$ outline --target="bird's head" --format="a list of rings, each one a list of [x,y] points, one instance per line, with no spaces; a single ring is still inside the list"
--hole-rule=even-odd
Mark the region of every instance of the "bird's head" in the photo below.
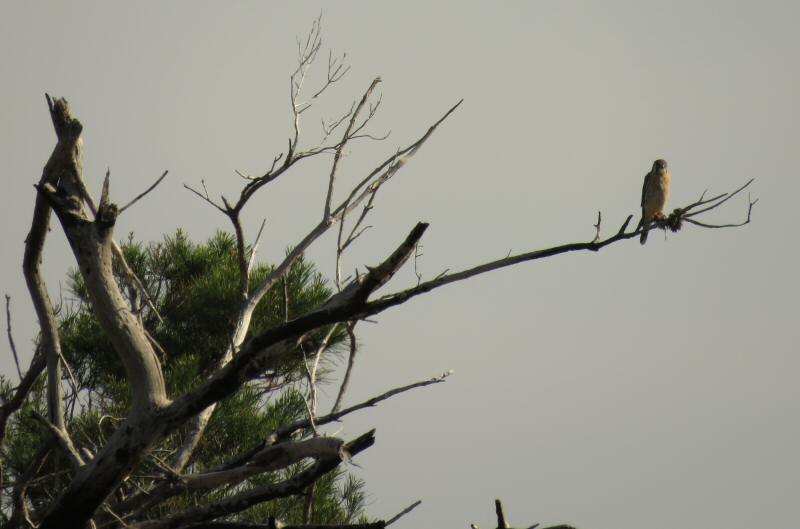
[[[653,169],[652,167],[653,172],[662,172],[667,170],[667,164],[666,160],[662,159],[657,159],[653,164]]]

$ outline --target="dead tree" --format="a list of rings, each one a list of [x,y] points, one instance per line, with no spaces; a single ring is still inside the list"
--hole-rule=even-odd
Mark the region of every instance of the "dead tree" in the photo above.
[[[324,139],[315,147],[301,148],[300,124],[303,113],[346,73],[348,68],[330,55],[327,78],[309,98],[304,100],[306,75],[322,46],[317,22],[307,40],[300,43],[298,67],[290,77],[290,101],[293,119],[287,149],[273,158],[263,175],[241,175],[244,181],[238,197],[213,199],[204,186],[187,188],[228,218],[237,242],[240,302],[228,348],[222,352],[212,376],[185,394],[168,394],[159,357],[140,318],[133,312],[112,272],[113,265],[124,269],[127,285],[150,307],[152,298],[127,264],[113,235],[117,217],[156,185],[122,208],[113,202],[107,173],[97,202],[83,179],[82,125],[64,99],[46,97],[58,141],[38,183],[31,227],[25,246],[24,272],[40,325],[41,344],[13,394],[0,408],[0,443],[10,415],[18,410],[39,377],[46,377],[48,416],[39,419],[53,433],[53,444],[33,456],[29,469],[7,488],[13,491],[13,511],[7,527],[131,527],[152,529],[194,527],[238,527],[228,518],[254,505],[292,495],[313,494],[313,482],[374,444],[374,430],[350,440],[314,436],[296,441],[295,434],[323,425],[409,389],[442,382],[444,375],[399,388],[357,405],[341,407],[356,355],[355,328],[358,322],[441,287],[494,270],[575,251],[595,251],[639,236],[641,229],[629,229],[631,214],[611,236],[602,238],[599,213],[593,239],[508,256],[456,272],[448,272],[381,296],[373,295],[414,255],[428,225],[419,221],[388,256],[348,278],[342,276],[341,258],[368,227],[364,222],[376,204],[377,194],[407,163],[461,104],[459,100],[415,140],[389,155],[362,178],[339,203],[334,200],[338,169],[344,151],[359,139],[374,138],[365,129],[381,104],[375,93],[381,79],[374,79],[343,116],[323,125]],[[122,362],[132,392],[129,412],[103,446],[91,454],[72,443],[60,384],[68,368],[61,353],[56,316],[39,269],[51,214],[55,213],[70,244],[96,314]],[[217,403],[297,351],[312,333],[337,325],[348,332],[351,346],[348,365],[333,410],[318,414],[315,386],[319,361],[327,340],[305,358],[310,391],[307,419],[263,434],[263,442],[242,453],[232,455],[228,463],[211,472],[193,473],[186,470]],[[259,237],[249,244],[240,217],[253,196],[308,159],[322,155],[331,156],[323,209],[308,232],[266,278],[253,286],[251,272]],[[337,246],[336,291],[321,307],[283,322],[246,340],[252,316],[265,294],[278,286],[291,265],[318,239],[331,230],[336,230]],[[163,466],[163,480],[149,489],[122,499],[114,493],[161,438],[188,424],[190,428],[178,453]],[[62,453],[73,463],[68,485],[45,508],[31,509],[26,500],[26,488],[52,453]],[[652,226],[677,231],[685,222],[710,229],[749,223],[753,200],[743,222],[718,226],[699,220],[701,215],[725,203],[748,186],[749,182],[737,190],[683,206]],[[211,502],[154,519],[143,513],[185,490],[210,491],[228,489]],[[304,462],[304,469],[285,481],[239,490],[235,486],[249,477]],[[277,520],[267,520],[262,527],[281,526]],[[362,526],[386,527],[392,520]]]

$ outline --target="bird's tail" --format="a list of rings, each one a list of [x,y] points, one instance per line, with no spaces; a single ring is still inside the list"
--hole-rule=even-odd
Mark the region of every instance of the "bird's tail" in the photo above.
[[[648,231],[646,230],[642,232],[640,236],[640,244],[643,245],[646,243],[648,235]]]

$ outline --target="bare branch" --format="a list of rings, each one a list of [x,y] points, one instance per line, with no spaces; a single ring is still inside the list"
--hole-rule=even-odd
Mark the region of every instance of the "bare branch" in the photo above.
[[[60,379],[61,345],[55,313],[40,268],[44,244],[49,225],[51,207],[45,195],[40,192],[37,196],[30,230],[26,240],[23,261],[23,269],[29,291],[39,322],[43,346],[46,353],[48,376],[48,412],[50,420],[61,429],[64,425],[64,406]],[[61,98],[53,100],[46,94],[51,117],[57,136],[57,143],[44,168],[43,173],[38,185],[38,190],[44,186],[59,187],[73,191],[72,198],[78,203],[71,206],[79,206],[83,195],[75,186],[81,180],[83,143],[80,137],[82,126],[79,121],[72,117],[67,102]]]
[[[317,374],[319,363],[323,353],[329,348],[330,341],[338,326],[339,325],[334,324],[329,329],[316,351],[313,360],[313,366],[309,369],[306,363],[306,368],[308,372],[308,376],[311,395],[311,401],[310,405],[311,415],[310,419],[313,425],[313,419],[316,415],[317,403],[317,389],[316,391]]]
[[[110,194],[110,169],[108,169],[104,178],[101,193],[101,197],[99,207],[95,209],[92,204],[92,208],[93,212],[96,216],[102,214],[101,211],[107,209],[110,204],[109,192]],[[89,197],[89,203],[92,203],[91,197],[86,191],[86,197]],[[118,210],[116,210],[116,214],[118,215]]]
[[[11,318],[10,306],[11,298],[8,294],[5,295],[6,303],[7,333],[9,343],[12,353],[13,357],[20,381],[22,381],[23,377],[19,362],[17,351],[13,337],[12,331]]]
[[[216,400],[228,394],[234,386],[230,386],[232,380],[238,380],[246,373],[249,378],[264,367],[264,363],[276,361],[280,356],[291,350],[291,344],[297,337],[327,324],[371,316],[394,306],[404,303],[414,297],[453,282],[460,281],[494,270],[529,261],[575,251],[597,251],[610,244],[637,236],[640,231],[618,233],[612,237],[596,242],[573,243],[525,253],[482,264],[464,271],[444,275],[411,288],[387,295],[371,302],[367,301],[368,297],[388,280],[409,257],[427,227],[426,223],[419,223],[400,246],[380,266],[369,269],[369,273],[354,280],[319,309],[275,327],[253,338],[230,365],[220,371],[210,380],[174,403],[173,412],[179,414],[189,413],[197,406],[205,406],[206,399]],[[251,367],[251,361],[260,367],[255,372]]]
[[[226,212],[225,208],[219,205],[215,201],[211,200],[206,189],[204,181],[201,180],[201,184],[202,184],[205,191],[203,194],[184,183],[183,187],[196,195],[223,213],[227,213]]]
[[[325,122],[323,118],[322,123],[322,127],[324,135],[322,142],[323,144],[334,131],[351,116],[355,108],[355,102],[353,102],[348,112],[339,118],[331,121],[327,124]]]
[[[504,515],[502,505],[500,500],[496,498],[495,503],[495,508],[497,519],[497,529],[509,529],[509,525]]]
[[[624,233],[633,217],[633,215],[629,215],[623,223],[618,231],[618,234],[622,234]]]
[[[394,523],[402,517],[407,514],[420,505],[423,502],[420,500],[418,500],[413,503],[395,515],[385,522],[385,526],[388,526]]]
[[[328,423],[336,421],[342,417],[359,410],[370,407],[375,407],[378,403],[401,393],[414,389],[444,382],[446,378],[452,374],[451,370],[434,377],[407,385],[392,389],[380,395],[371,398],[367,400],[339,411],[332,412],[326,416],[317,417],[317,425],[321,426]],[[273,434],[270,437],[278,440],[288,438],[296,432],[309,426],[308,421],[304,420],[280,428]]]
[[[753,183],[755,179],[753,178],[737,189],[730,193],[725,193],[706,200],[700,200],[682,209],[682,216],[685,218],[693,217],[716,208],[720,206],[738,194]],[[711,203],[712,205],[697,211],[690,212],[693,208]]]
[[[223,196],[226,209],[226,213],[230,220],[233,226],[236,240],[237,254],[237,259],[239,270],[239,294],[240,298],[243,302],[248,298],[249,284],[249,261],[247,253],[243,230],[241,224],[238,210],[232,209]]]
[[[149,187],[144,191],[138,195],[133,199],[119,209],[119,214],[120,214],[133,205],[139,200],[145,196],[158,186],[164,179],[168,175],[168,170],[165,170],[163,174]]]
[[[341,221],[351,211],[360,205],[363,200],[375,193],[377,188],[387,181],[394,174],[413,156],[438,127],[462,102],[458,102],[428,129],[425,134],[416,141],[382,163],[354,187],[347,199],[342,202],[331,214],[329,218],[322,221],[307,234],[300,242],[295,245],[287,256],[255,290],[249,299],[247,311],[251,311],[264,295],[271,289],[274,284],[308,248],[315,241],[329,229],[333,222]],[[368,184],[372,186],[358,194]]]
[[[424,255],[421,251],[423,246],[421,243],[416,246],[414,254],[414,273],[417,279],[417,285],[421,283],[423,275],[419,270],[418,266],[419,258]]]
[[[331,413],[335,413],[339,410],[345,394],[348,388],[357,352],[357,340],[354,331],[357,321],[349,321],[345,326],[349,340],[349,351],[348,362],[345,373],[338,392],[334,405],[332,406]]]
[[[103,505],[103,511],[107,513],[113,517],[123,528],[128,529],[132,526],[129,525],[107,505]],[[96,527],[93,522],[93,529]]]
[[[331,203],[336,172],[344,148],[351,137],[357,119],[374,89],[381,81],[379,77],[374,79],[366,91],[363,95],[361,100],[352,114],[352,116],[340,142],[336,148],[329,178],[328,190],[326,197],[323,219],[329,219],[331,212]]]
[[[80,124],[71,117],[64,101],[48,99],[59,140],[51,160],[58,171],[57,178],[47,166],[38,190],[48,216],[51,207],[58,214],[88,285],[90,301],[123,362],[133,394],[131,414],[85,465],[63,427],[53,420],[42,419],[66,448],[78,467],[73,480],[42,520],[42,529],[68,525],[83,525],[94,515],[110,523],[153,529],[211,523],[273,498],[308,494],[306,519],[310,522],[315,480],[373,442],[372,432],[343,447],[340,440],[318,437],[299,442],[286,442],[289,437],[335,420],[406,390],[443,381],[447,374],[391,391],[360,404],[341,410],[358,349],[354,328],[357,322],[445,285],[519,263],[576,251],[597,251],[606,246],[639,235],[640,228],[627,232],[630,215],[616,234],[601,240],[601,215],[598,211],[595,237],[589,242],[579,242],[513,255],[455,273],[445,272],[426,282],[416,265],[427,224],[419,222],[387,258],[346,281],[341,278],[341,254],[370,226],[363,226],[379,189],[400,170],[462,101],[453,106],[414,143],[398,151],[360,179],[338,206],[333,201],[337,172],[349,141],[374,137],[362,132],[382,102],[370,99],[379,79],[374,80],[357,104],[340,120],[322,125],[327,139],[314,149],[300,150],[300,117],[323,91],[347,72],[347,68],[329,53],[327,83],[306,102],[299,100],[309,65],[315,60],[322,44],[318,19],[304,42],[298,42],[298,67],[289,79],[294,131],[286,155],[275,157],[268,172],[260,177],[241,176],[246,180],[237,201],[212,201],[202,180],[202,192],[184,186],[230,217],[236,235],[241,297],[229,342],[211,376],[174,401],[169,401],[152,339],[142,325],[142,305],[130,286],[131,309],[117,302],[118,285],[102,283],[116,255],[111,234],[120,209],[110,202],[108,172],[97,209],[81,177]],[[297,372],[287,375],[275,374],[288,360],[298,362],[298,351],[314,342],[316,351],[305,363],[309,380],[308,418],[280,427],[259,445],[218,469],[200,474],[182,475],[209,422],[215,404],[253,380],[266,380],[259,390],[297,381]],[[249,282],[265,221],[249,249],[241,221],[243,207],[258,189],[279,177],[300,160],[323,153],[333,155],[322,218],[255,289]],[[286,294],[284,321],[251,336],[250,323],[258,304],[278,281],[286,285],[286,274],[305,251],[338,221],[336,291],[323,305],[304,314],[289,314]],[[344,325],[350,340],[350,359],[330,414],[317,418],[317,380],[320,361],[339,325]],[[695,216],[720,206],[749,185],[750,181],[735,192],[700,201],[640,229],[656,227],[678,230],[682,220],[702,227],[726,227],[695,221]],[[228,486],[202,504],[154,521],[147,509],[187,490],[203,492]],[[188,432],[176,453],[152,453],[156,474],[146,459],[147,476],[130,474],[165,435],[178,432]],[[378,292],[413,255],[417,281],[415,286],[381,296]],[[250,476],[301,462],[306,468],[281,483],[241,485]],[[339,143],[327,144],[328,135],[346,124]],[[497,501],[498,528],[507,529],[509,525]],[[345,231],[347,216],[362,208],[359,218]],[[122,209],[142,198],[163,180],[166,174]],[[58,362],[62,355],[45,348],[48,360]],[[37,233],[31,236],[31,251],[36,255]],[[95,213],[93,220],[85,211],[84,202]],[[35,216],[33,224],[38,228],[44,216]],[[129,476],[139,480],[136,485],[125,484]],[[746,224],[756,200],[750,202]],[[175,456],[172,466],[162,462]],[[53,372],[48,380],[61,380]],[[97,510],[106,502],[107,512]],[[137,286],[149,297],[140,281]]]
[[[283,469],[307,459],[344,458],[345,444],[339,439],[328,437],[317,437],[300,441],[291,441],[265,447],[252,453],[248,459],[235,466],[203,473],[178,476],[171,472],[167,472],[168,479],[153,489],[142,494],[136,495],[114,506],[116,511],[128,518],[135,517],[177,495],[190,491],[204,491],[213,490],[223,486],[234,486],[253,476]]]
[[[304,509],[303,523],[302,527],[307,527],[312,520],[316,488],[316,481],[313,481],[308,487],[306,491],[306,499]]]
[[[314,99],[321,95],[330,85],[340,80],[350,69],[349,65],[345,66],[344,62],[348,54],[344,53],[341,59],[334,58],[332,54],[332,50],[329,50],[328,71],[326,83],[313,95],[312,94],[311,99]]]
[[[247,272],[248,278],[254,265],[255,259],[262,234],[266,222],[266,218],[264,218],[257,233],[256,238],[250,250],[250,254],[248,259]]]
[[[394,396],[413,389],[443,382],[453,372],[445,372],[438,376],[401,387],[392,389],[382,394],[342,410],[333,412],[316,418],[316,424],[320,426],[333,422],[349,414],[362,409],[375,406],[379,403]],[[221,469],[229,469],[246,463],[257,453],[266,447],[290,438],[296,433],[310,427],[310,422],[306,419],[281,427],[267,437],[267,440],[246,451],[221,467]]]
[[[412,157],[443,122],[464,102],[462,98],[427,130],[425,134],[409,146],[401,150],[378,166],[355,186],[346,200],[333,213],[333,217],[340,217],[356,207],[367,194],[374,191],[374,187],[381,184],[390,178],[395,173]],[[361,190],[369,184],[373,185],[366,193]]]
[[[80,172],[75,179],[77,190],[76,194],[80,195],[97,221],[113,226],[117,217],[121,212],[117,207],[109,203],[109,193],[110,171],[107,170],[103,183],[100,207],[96,204],[90,191],[86,186]],[[123,278],[129,288],[139,291],[150,309],[160,322],[163,323],[163,319],[156,307],[150,294],[142,282],[129,266],[121,248],[115,240],[110,239],[111,249],[116,263],[120,266]],[[99,219],[98,214],[107,218]],[[62,361],[66,362],[62,354]],[[74,379],[70,371],[70,378]],[[166,171],[160,180],[165,177]]]
[[[44,425],[53,436],[59,445],[69,457],[74,468],[80,468],[85,464],[81,456],[75,447],[69,435],[66,431],[59,428],[38,413],[36,412],[31,412],[30,416],[38,422]]]
[[[692,224],[702,227],[716,229],[714,228],[719,228],[740,227],[750,223],[751,219],[751,213],[754,206],[758,201],[758,199],[753,200],[748,196],[748,209],[746,219],[740,223],[714,224],[704,223],[685,216],[683,220]]]
[[[312,23],[312,27],[305,41],[305,45],[301,47],[300,41],[298,41],[298,65],[296,69],[290,77],[290,101],[293,114],[293,122],[294,136],[289,143],[289,150],[286,156],[286,164],[291,163],[293,155],[299,141],[300,123],[300,114],[311,107],[311,103],[299,103],[298,101],[306,75],[308,67],[313,63],[322,44],[321,35],[321,16]]]
[[[234,348],[241,344],[246,335],[253,312],[256,306],[278,278],[282,277],[310,244],[325,232],[332,223],[332,219],[325,219],[297,245],[284,260],[255,290],[251,295],[247,295],[249,289],[244,278],[239,288],[243,294],[243,304],[240,308],[231,349],[224,354],[220,366],[225,365],[232,356]],[[289,167],[293,161],[288,158],[283,167],[276,174],[267,174],[262,178],[248,184],[242,192],[239,200],[235,206],[230,206],[227,202],[223,211],[232,220],[237,236],[237,246],[240,250],[240,256],[244,245],[244,239],[238,221],[238,215],[245,203],[259,187],[274,179]],[[213,408],[195,418],[196,426],[192,429],[200,434],[203,430],[202,422],[207,421]],[[247,267],[240,258],[240,269],[244,266],[245,274],[241,277],[246,277]],[[209,202],[207,191],[205,197],[194,191]]]
[[[342,252],[364,233],[370,226],[361,227],[362,224],[366,217],[373,208],[373,204],[380,186],[376,186],[371,191],[369,195],[369,199],[363,209],[359,217],[353,226],[344,243],[340,245],[340,253]]]
[[[140,529],[162,529],[174,527],[180,527],[188,524],[208,521],[239,512],[252,506],[270,500],[301,494],[312,482],[336,468],[343,461],[340,455],[320,458],[315,464],[291,478],[281,482],[254,487],[229,497],[180,512],[172,514],[157,520],[146,521],[135,526]],[[370,447],[375,441],[373,430],[342,446],[342,450],[349,456],[353,456]]]
[[[93,221],[87,214],[83,204],[92,201],[83,183],[80,132],[83,126],[72,117],[64,99],[50,101],[55,130],[70,130],[71,134],[61,134],[53,154],[45,169],[37,202],[54,209],[69,241],[81,272],[96,316],[122,361],[131,390],[130,414],[124,426],[116,430],[108,442],[89,463],[80,469],[42,521],[42,529],[86,522],[104,499],[166,429],[162,422],[151,419],[168,401],[161,366],[140,322],[125,303],[112,270],[114,251],[113,230],[118,210],[115,205],[110,203],[106,192]],[[37,231],[37,225],[46,230],[46,224],[39,224],[40,218],[36,216],[26,249],[25,264],[33,271],[39,264],[31,261],[33,247],[39,247],[44,238]],[[60,420],[49,417],[52,423],[63,430],[63,412]],[[40,319],[45,335],[49,332],[45,313]],[[55,319],[51,312],[49,319],[55,329]],[[61,355],[48,355],[57,361]],[[32,296],[41,298],[37,291]],[[55,342],[47,338],[50,346]]]
[[[601,213],[599,210],[598,212],[596,225],[595,223],[594,226],[596,229],[596,234],[592,242],[596,242],[600,240],[600,235],[601,217]]]
[[[613,243],[638,236],[645,229],[650,229],[649,225],[641,227],[631,232],[624,231],[630,221],[629,216],[618,233],[606,239],[584,243],[571,243],[540,250],[536,250],[486,263],[477,266],[460,272],[445,275],[399,292],[385,296],[375,301],[368,303],[360,317],[376,314],[392,306],[404,303],[413,297],[427,292],[453,282],[462,281],[480,274],[528,261],[536,260],[574,251],[597,251]],[[650,224],[662,227],[669,227],[676,231],[680,228],[680,220],[687,220],[685,213],[692,208],[694,204],[683,208],[678,208],[666,219],[656,221]],[[730,195],[723,195],[724,199],[704,211],[717,207],[747,186],[749,182]],[[748,209],[752,209],[753,201]]]
[[[314,241],[327,231],[334,222],[342,221],[351,210],[359,205],[367,196],[374,197],[376,190],[404,165],[407,161],[432,134],[442,121],[458,107],[459,102],[431,127],[420,139],[387,160],[373,171],[354,188],[350,195],[328,218],[324,219],[295,246],[281,263],[262,282],[243,303],[238,314],[234,336],[231,342],[234,347],[242,343],[247,333],[253,312],[262,298]],[[214,408],[213,402],[197,403],[183,410],[187,413],[197,405],[202,411],[195,418],[191,427],[192,435],[186,439],[184,447],[179,453],[182,457],[180,462],[185,464],[199,439]],[[238,212],[257,189],[276,178],[302,157],[294,157],[289,154],[281,169],[246,185],[236,205],[226,209]],[[290,341],[276,345],[274,354],[279,355],[293,350],[294,345]],[[231,346],[222,357],[219,366],[226,366],[234,354]],[[369,188],[359,194],[358,190],[372,181]],[[188,395],[181,399],[184,404],[193,398]],[[217,384],[212,379],[209,384]]]

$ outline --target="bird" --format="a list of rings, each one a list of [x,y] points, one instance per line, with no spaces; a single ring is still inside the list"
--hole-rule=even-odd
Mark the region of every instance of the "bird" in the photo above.
[[[644,245],[647,239],[648,233],[648,224],[654,220],[665,218],[664,210],[670,195],[671,176],[666,161],[662,159],[658,159],[654,161],[651,171],[645,175],[641,198],[642,216],[639,224],[643,229],[640,238],[640,244]]]

